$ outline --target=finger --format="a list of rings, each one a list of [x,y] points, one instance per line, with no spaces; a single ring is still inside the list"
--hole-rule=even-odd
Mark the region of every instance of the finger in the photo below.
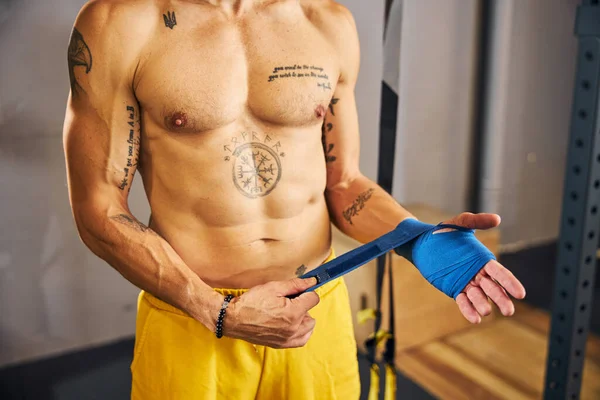
[[[499,284],[489,278],[485,277],[486,278],[481,279],[480,286],[483,290],[486,295],[497,305],[501,312],[505,316],[510,316],[514,314],[514,305],[506,293]]]
[[[481,318],[469,300],[465,293],[462,293],[457,296],[456,301],[459,307],[459,309],[465,318],[470,322],[476,324],[481,322]]]
[[[301,295],[290,300],[293,306],[297,308],[299,313],[304,314],[314,307],[319,304],[320,300],[319,296],[314,292],[309,292],[301,294]]]
[[[289,347],[293,348],[302,347],[306,344],[312,335],[314,331],[315,330],[311,329],[303,335],[299,337],[289,340],[288,343]]]
[[[287,281],[277,282],[277,290],[279,295],[284,296],[288,296],[298,294],[303,292],[313,286],[317,284],[317,279],[313,277],[311,278],[302,279],[300,278],[294,278]]]
[[[316,320],[311,317],[307,314],[306,314],[303,319],[295,335],[292,336],[291,339],[295,339],[296,338],[305,336],[308,332],[312,332],[314,329],[316,325]]]
[[[495,260],[491,260],[484,268],[485,272],[492,278],[498,282],[509,294],[518,299],[523,299],[526,295],[526,290],[520,281],[514,276],[512,272],[503,266]]]
[[[466,295],[478,313],[482,316],[486,316],[490,314],[492,310],[491,306],[488,301],[487,297],[479,287],[471,286],[466,290]]]
[[[469,213],[463,213],[444,223],[461,226],[470,229],[488,229],[493,228],[499,225],[501,221],[500,215],[495,214],[481,213],[477,214]]]

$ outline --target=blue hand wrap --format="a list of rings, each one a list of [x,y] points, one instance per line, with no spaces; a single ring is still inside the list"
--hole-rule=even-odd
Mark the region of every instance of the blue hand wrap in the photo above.
[[[428,282],[448,296],[455,299],[480,270],[491,260],[495,260],[495,255],[476,239],[473,230],[458,226],[446,224],[432,225],[423,223],[413,219],[407,219],[400,224],[397,229],[413,230],[428,225],[430,229],[404,245],[394,250],[400,255],[403,256],[413,263]],[[444,228],[456,229],[450,232],[433,233]]]

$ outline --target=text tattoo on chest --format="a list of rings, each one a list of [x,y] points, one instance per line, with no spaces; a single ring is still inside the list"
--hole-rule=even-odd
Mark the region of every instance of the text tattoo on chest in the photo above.
[[[249,198],[257,198],[266,196],[274,190],[281,178],[282,172],[280,159],[286,156],[281,149],[281,143],[268,135],[260,135],[255,132],[243,132],[238,136],[232,137],[229,143],[223,146],[225,154],[224,161],[232,163],[232,177],[234,185],[240,193]]]
[[[319,66],[294,64],[290,66],[283,66],[275,67],[272,73],[269,77],[268,82],[273,82],[279,79],[303,79],[310,78],[323,81],[324,82],[317,82],[317,86],[325,90],[331,90],[331,84],[329,80],[329,76],[325,73],[323,68]]]

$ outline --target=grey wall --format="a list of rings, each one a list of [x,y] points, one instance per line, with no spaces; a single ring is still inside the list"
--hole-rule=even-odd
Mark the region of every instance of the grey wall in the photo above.
[[[0,22],[0,106],[0,218],[3,227],[0,233],[0,365],[38,357],[50,353],[110,340],[134,332],[136,290],[109,267],[90,253],[79,241],[72,219],[68,202],[61,134],[68,89],[66,49],[73,20],[84,1],[78,0],[27,0],[4,2]],[[136,186],[131,204],[141,215],[145,212],[140,189]]]
[[[574,33],[575,10],[579,1],[573,0],[497,0],[493,3],[494,21],[492,43],[494,61],[489,88],[491,102],[487,111],[486,142],[482,195],[484,209],[502,214],[502,243],[521,246],[556,238],[558,232],[571,105],[577,42]]]
[[[471,150],[471,129],[475,58],[476,50],[476,0],[405,0],[401,34],[398,126],[394,180],[394,197],[402,203],[424,203],[454,213],[463,211],[467,205],[469,155]]]
[[[496,0],[491,2],[493,15],[491,30],[492,57],[489,72],[488,93],[484,132],[485,138],[484,163],[482,170],[482,210],[502,215],[501,240],[507,250],[556,238],[558,230],[576,51],[576,40],[573,33],[575,10],[579,0]],[[476,58],[476,24],[477,2],[473,0],[404,0],[401,40],[399,92],[400,96],[394,188],[394,196],[402,203],[425,203],[452,213],[461,213],[467,206],[470,155],[473,150],[471,124],[473,116],[474,88],[473,74]]]
[[[103,262],[91,254],[80,242],[73,224],[68,202],[61,134],[68,89],[66,49],[72,24],[83,0],[15,0],[0,2],[0,118],[0,219],[2,226],[0,233],[0,366],[112,340],[133,334],[137,290]],[[381,53],[383,1],[342,0],[354,12],[362,45],[362,66],[357,89],[357,100],[362,131],[362,169],[369,177],[375,177],[381,76]],[[130,205],[135,215],[144,221],[149,211],[138,180],[131,191]]]
[[[377,174],[377,168],[379,137],[379,127],[381,84],[383,67],[383,28],[385,0],[336,0],[346,6],[353,14],[357,25],[361,47],[361,68],[356,89],[356,101],[358,110],[361,136],[361,155],[360,166],[363,173],[370,178],[376,180]]]

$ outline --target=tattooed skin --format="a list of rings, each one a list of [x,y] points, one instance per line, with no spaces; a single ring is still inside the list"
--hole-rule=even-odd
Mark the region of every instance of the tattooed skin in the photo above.
[[[263,136],[253,132],[243,132],[239,135],[232,136],[230,142],[222,147],[226,154],[224,160],[232,164],[232,180],[237,190],[246,197],[254,199],[266,196],[274,190],[281,178],[282,172],[281,158],[285,157],[285,153],[281,149],[281,142],[275,140],[268,135]]]
[[[328,122],[327,123],[327,118],[325,118],[322,127],[322,143],[324,151],[326,162],[328,163],[336,161],[337,157],[331,154],[335,146],[331,143],[327,143],[326,137],[329,132],[333,129],[333,124]],[[329,105],[329,111],[331,115],[335,116],[334,107],[338,102],[340,98],[332,98],[332,99]]]
[[[349,224],[353,225],[352,218],[358,215],[359,212],[365,207],[365,203],[369,200],[374,192],[374,189],[370,189],[358,195],[350,207],[343,211],[343,217]]]
[[[166,27],[170,28],[172,30],[177,24],[175,13],[174,11],[172,12],[167,12],[167,14],[163,14],[163,19]]]
[[[329,105],[329,109],[332,115],[335,116],[334,107],[338,102],[339,100],[339,98],[332,98],[332,99]]]
[[[274,67],[268,78],[268,82],[273,82],[277,80],[288,79],[295,79],[293,80],[301,79],[303,80],[308,78],[314,80],[321,81],[323,82],[317,82],[317,87],[321,88],[324,90],[331,90],[331,85],[328,74],[325,72],[323,67],[313,65],[299,64],[294,64],[292,65],[285,65]]]
[[[130,227],[140,232],[145,233],[145,232],[154,233],[152,230],[145,225],[128,215],[124,214],[120,214],[110,217],[113,220]]]
[[[306,271],[306,267],[304,264],[297,268],[296,272],[296,276],[299,277],[303,275]]]
[[[126,164],[123,169],[124,175],[118,187],[121,190],[125,190],[128,186],[130,191],[134,172],[138,165],[140,145],[140,121],[134,106],[128,105],[126,109],[127,113],[127,122],[129,133],[127,140],[127,155]]]
[[[85,92],[78,82],[75,73],[76,67],[84,67],[85,73],[88,74],[92,68],[92,54],[82,35],[75,27],[73,29],[68,49],[68,63],[70,80],[72,95],[74,96],[78,95],[80,91]]]

